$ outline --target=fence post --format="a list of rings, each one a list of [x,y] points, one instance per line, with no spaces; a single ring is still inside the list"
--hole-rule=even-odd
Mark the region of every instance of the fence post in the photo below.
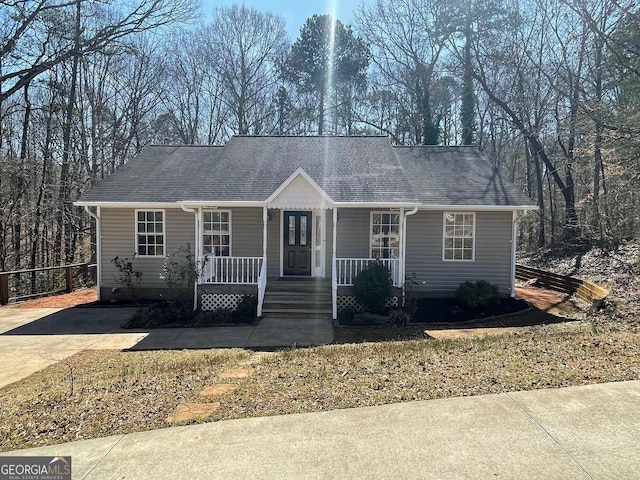
[[[82,266],[82,271],[83,279],[85,286],[88,284],[89,278],[89,265],[88,263],[84,263]]]
[[[8,304],[9,296],[9,275],[5,273],[0,273],[0,305]]]
[[[73,290],[73,282],[72,267],[66,267],[65,269],[66,283],[66,293],[71,293]]]

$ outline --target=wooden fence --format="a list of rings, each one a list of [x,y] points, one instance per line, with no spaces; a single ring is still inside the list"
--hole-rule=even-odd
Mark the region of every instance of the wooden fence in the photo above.
[[[78,286],[85,286],[91,282],[89,270],[95,266],[88,263],[80,263],[70,265],[4,272],[0,272],[0,306],[12,301],[21,300],[63,292],[70,293]]]
[[[536,284],[546,289],[556,291],[570,295],[575,294],[580,298],[590,303],[592,310],[599,308],[603,301],[609,293],[609,290],[590,281],[574,277],[562,275],[518,264],[516,264],[515,276],[517,280],[526,281],[530,281],[535,280]]]

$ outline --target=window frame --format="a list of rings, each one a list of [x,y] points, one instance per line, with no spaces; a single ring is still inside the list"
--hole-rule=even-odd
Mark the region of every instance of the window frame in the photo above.
[[[167,232],[166,209],[135,209],[134,218],[135,252],[136,257],[149,258],[164,258],[167,254]],[[149,225],[150,223],[146,217],[148,213],[162,213],[162,218],[161,222],[162,228],[162,244],[155,243],[153,245],[147,242],[142,244],[139,241],[139,236],[144,234],[147,238],[150,233],[152,233],[157,237],[158,232],[151,232],[146,231],[142,232],[139,231],[140,224],[139,213],[145,213],[144,225]],[[144,254],[140,253],[140,247],[144,245],[148,252],[149,246],[162,247],[162,254],[155,254],[151,255],[147,253]],[[153,224],[159,223],[154,219]]]
[[[401,223],[400,212],[388,210],[384,211],[370,211],[369,239],[369,254],[370,258],[378,258],[373,255],[373,239],[374,215],[388,215],[392,216],[396,215],[398,216],[398,220],[397,224],[398,228],[397,234],[398,236],[397,253],[396,257],[388,256],[390,257],[380,257],[381,260],[388,259],[400,258],[401,236]],[[395,225],[390,222],[389,225]]]
[[[232,257],[232,241],[233,237],[232,230],[232,210],[210,209],[202,209],[201,230],[201,239],[202,251],[205,256],[214,254],[220,257]],[[205,236],[207,236],[205,226],[206,225],[205,218],[205,213],[219,214],[228,213],[228,231],[227,235],[229,239],[228,244],[228,255],[219,255],[215,253],[215,245],[207,245],[205,242]],[[211,247],[212,251],[206,254],[207,247]],[[212,233],[208,236],[224,235],[220,233],[216,234]]]
[[[466,211],[462,212],[454,211],[443,211],[442,234],[442,261],[449,262],[475,262],[476,244],[476,229],[477,219],[476,212],[472,212]],[[449,237],[447,234],[447,215],[454,215],[454,228],[456,224],[455,219],[455,215],[469,215],[472,219],[472,230],[471,237],[459,236],[454,235]],[[457,248],[454,246],[450,248],[446,248],[446,240],[449,238],[456,239],[460,239],[471,238],[472,242],[471,249],[471,258],[455,258],[455,250],[461,250],[464,257],[465,247]],[[450,250],[453,254],[454,258],[447,258],[446,253]],[[462,224],[463,228],[465,225],[464,220]]]

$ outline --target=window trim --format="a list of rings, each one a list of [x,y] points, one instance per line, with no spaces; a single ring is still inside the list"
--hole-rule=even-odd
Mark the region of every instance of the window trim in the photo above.
[[[205,233],[205,221],[204,219],[205,213],[228,213],[229,234],[228,232],[229,240],[229,255],[221,257],[233,257],[233,245],[232,210],[230,209],[202,208],[201,227],[201,232],[200,243],[201,241],[203,255],[211,255],[215,253],[215,250],[210,253],[204,253],[207,246],[204,241]]]
[[[476,244],[476,229],[477,219],[476,212],[462,211],[444,211],[442,218],[442,261],[447,262],[475,262]],[[464,259],[446,258],[446,247],[445,243],[447,238],[466,238],[464,237],[447,237],[446,233],[447,219],[446,220],[447,215],[471,215],[473,220],[472,231],[471,259]]]
[[[368,230],[369,240],[369,248],[368,253],[371,259],[376,257],[373,254],[373,216],[377,214],[388,215],[398,215],[398,248],[397,246],[398,253],[397,258],[400,258],[401,234],[401,223],[400,212],[396,211],[388,210],[383,211],[381,210],[377,210],[373,211],[370,211],[369,232]],[[393,257],[389,257],[390,259]]]
[[[135,209],[134,218],[135,257],[148,258],[163,258],[167,256],[167,224],[166,209],[145,209],[141,208],[139,209]],[[141,212],[148,213],[150,212],[162,214],[162,231],[163,241],[162,246],[163,254],[160,255],[156,254],[152,255],[139,253],[139,235],[138,228],[139,224],[138,215]]]

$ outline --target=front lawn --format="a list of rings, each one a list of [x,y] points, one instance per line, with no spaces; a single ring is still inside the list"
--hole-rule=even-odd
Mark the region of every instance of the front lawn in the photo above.
[[[640,379],[640,337],[636,326],[614,324],[596,327],[586,321],[521,327],[517,332],[493,337],[474,337],[451,340],[426,339],[421,327],[362,329],[349,330],[353,342],[306,349],[291,349],[265,354],[239,349],[128,352],[106,351],[86,351],[0,390],[0,450],[4,451],[170,426],[167,417],[180,404],[186,402],[213,402],[200,394],[205,387],[231,383],[223,375],[223,371],[245,365],[253,372],[249,377],[231,380],[239,388],[216,399],[221,405],[207,420],[212,421],[386,404],[407,401]],[[378,339],[405,338],[401,341],[357,343],[368,332],[376,332]],[[337,329],[338,341],[346,342],[345,331]]]

